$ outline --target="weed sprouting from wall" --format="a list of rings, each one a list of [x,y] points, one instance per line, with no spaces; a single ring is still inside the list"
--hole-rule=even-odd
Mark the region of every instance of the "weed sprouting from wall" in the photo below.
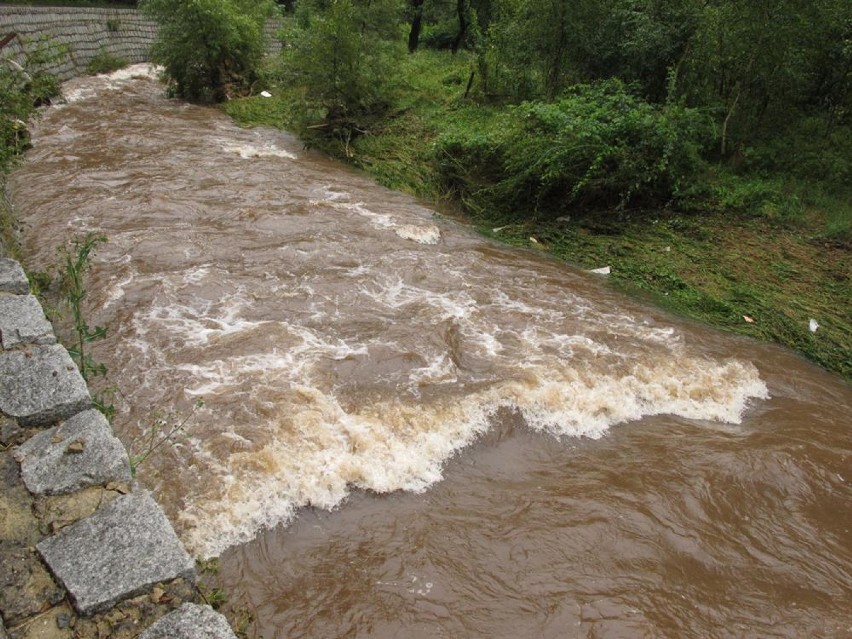
[[[84,315],[83,302],[87,296],[84,275],[89,268],[92,255],[98,245],[107,242],[106,236],[90,233],[81,238],[76,237],[71,241],[71,245],[62,247],[60,251],[62,260],[61,269],[61,284],[65,301],[70,309],[72,318],[73,342],[69,347],[68,351],[78,368],[82,377],[87,383],[97,376],[106,377],[107,369],[105,365],[94,360],[89,351],[89,345],[93,342],[106,338],[107,328],[100,326],[90,327]],[[93,394],[93,403],[110,421],[115,415],[115,406],[106,400],[103,394]]]
[[[197,399],[193,405],[192,411],[188,414],[172,413],[154,416],[142,437],[132,442],[128,448],[130,461],[131,473],[135,477],[138,467],[148,459],[160,448],[167,443],[175,443],[177,439],[190,425],[196,413],[204,404],[202,399]]]

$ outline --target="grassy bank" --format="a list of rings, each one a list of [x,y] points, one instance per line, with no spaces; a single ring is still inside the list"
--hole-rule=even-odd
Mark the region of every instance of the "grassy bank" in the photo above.
[[[299,84],[269,73],[266,84],[274,97],[251,97],[225,103],[224,110],[244,126],[269,125],[298,132],[306,142],[363,169],[384,185],[462,210],[483,234],[509,244],[538,248],[580,268],[611,266],[611,282],[625,290],[648,297],[670,309],[722,329],[784,344],[848,379],[852,379],[852,249],[852,208],[848,194],[814,182],[794,182],[776,177],[737,176],[724,168],[709,166],[701,187],[671,206],[632,209],[586,210],[581,207],[519,211],[493,205],[487,185],[448,183],[439,141],[459,129],[487,131],[497,123],[501,108],[477,105],[464,97],[473,62],[463,55],[423,52],[408,58],[393,95],[393,104],[384,114],[367,122],[362,134],[329,134],[322,122],[306,118]],[[813,318],[820,326],[814,333],[808,325]]]

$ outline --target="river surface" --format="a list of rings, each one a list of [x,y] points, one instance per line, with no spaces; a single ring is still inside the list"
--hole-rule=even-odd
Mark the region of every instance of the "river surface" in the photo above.
[[[121,394],[114,429],[138,453],[152,424],[186,421],[186,430],[139,466],[139,481],[154,492],[192,554],[221,558],[221,579],[233,604],[256,615],[255,636],[408,638],[719,637],[852,637],[852,388],[786,350],[726,335],[671,316],[612,290],[605,278],[552,261],[540,251],[501,247],[415,201],[305,149],[292,135],[268,129],[241,130],[220,112],[163,98],[163,88],[136,68],[122,74],[74,81],[64,87],[69,103],[46,111],[35,125],[33,150],[11,180],[12,199],[24,224],[28,268],[44,270],[57,261],[56,246],[89,230],[109,237],[96,252],[88,280],[88,322],[109,327],[109,338],[92,346]]]

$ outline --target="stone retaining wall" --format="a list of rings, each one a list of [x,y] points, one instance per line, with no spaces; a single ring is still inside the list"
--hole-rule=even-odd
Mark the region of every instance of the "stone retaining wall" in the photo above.
[[[196,586],[195,566],[159,506],[147,492],[134,485],[127,453],[100,412],[94,410],[87,386],[66,349],[59,345],[37,299],[31,295],[25,272],[15,260],[0,259],[0,639],[93,639],[107,636],[116,639],[193,639],[236,639],[224,616],[197,602],[203,598]]]
[[[0,4],[0,38],[14,32],[19,36],[0,51],[0,57],[13,59],[23,66],[28,56],[47,57],[45,61],[29,67],[56,76],[62,81],[84,74],[88,63],[101,51],[134,63],[148,61],[149,50],[156,37],[158,25],[135,9],[13,6]],[[282,45],[276,34],[280,29],[280,20],[269,20],[265,29],[269,42],[269,53],[279,53]]]
[[[21,64],[34,55],[48,58],[33,69],[50,73],[63,81],[83,74],[91,59],[101,51],[134,63],[147,61],[149,49],[157,34],[157,24],[134,9],[0,6],[0,37],[16,32],[19,36],[3,49],[0,54]]]

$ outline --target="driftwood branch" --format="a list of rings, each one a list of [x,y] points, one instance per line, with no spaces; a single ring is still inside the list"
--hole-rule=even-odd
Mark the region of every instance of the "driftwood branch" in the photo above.
[[[7,45],[15,38],[17,37],[17,33],[11,33],[7,35],[1,40],[0,41],[0,49],[4,48]]]

